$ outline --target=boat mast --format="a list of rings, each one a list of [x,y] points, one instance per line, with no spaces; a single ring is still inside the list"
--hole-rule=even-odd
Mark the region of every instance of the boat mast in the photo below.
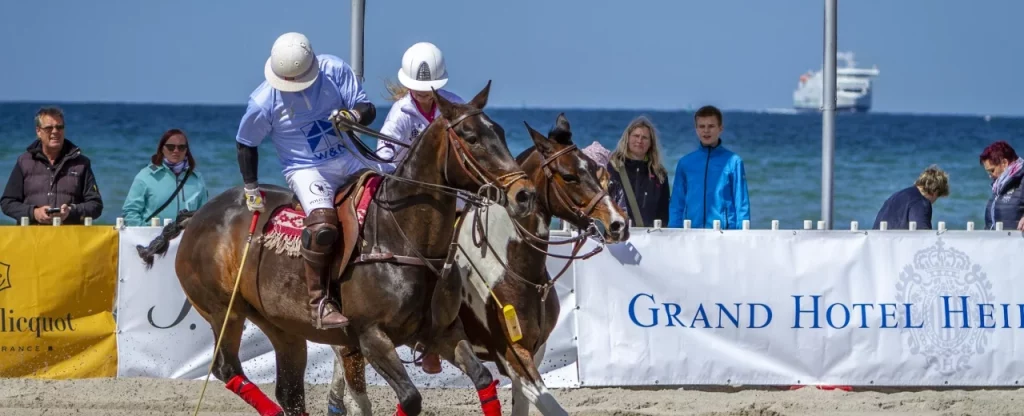
[[[837,49],[837,0],[825,0],[824,48],[822,116],[822,150],[821,213],[825,228],[830,231],[833,227],[834,171],[835,125],[837,76],[836,71]]]
[[[350,63],[358,82],[361,83],[364,81],[364,59],[363,50],[364,40],[365,0],[351,0],[351,32]]]

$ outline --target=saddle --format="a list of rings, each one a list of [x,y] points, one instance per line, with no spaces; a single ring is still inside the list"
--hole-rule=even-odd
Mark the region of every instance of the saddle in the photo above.
[[[341,251],[336,253],[336,257],[331,269],[331,276],[340,276],[348,264],[360,238],[367,208],[374,197],[382,177],[371,170],[365,169],[358,173],[356,179],[337,189],[334,200],[341,237],[340,241]],[[289,256],[298,257],[299,238],[304,227],[303,222],[306,215],[297,197],[293,196],[289,203],[275,209],[266,223],[264,231],[264,242],[273,248],[278,248],[278,252],[286,251]]]

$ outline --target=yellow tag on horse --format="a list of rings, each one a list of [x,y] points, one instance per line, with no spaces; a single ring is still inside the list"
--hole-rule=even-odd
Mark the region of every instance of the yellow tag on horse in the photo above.
[[[516,342],[522,339],[522,334],[515,308],[510,304],[506,304],[503,308],[504,317],[511,337],[511,342]]]

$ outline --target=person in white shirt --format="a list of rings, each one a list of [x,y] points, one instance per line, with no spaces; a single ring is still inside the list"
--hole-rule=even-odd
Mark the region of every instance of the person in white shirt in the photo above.
[[[282,35],[275,41],[264,69],[265,81],[250,94],[247,108],[240,122],[236,138],[239,164],[244,183],[245,201],[249,211],[262,211],[264,207],[257,180],[257,148],[266,136],[270,136],[278,155],[286,181],[300,202],[306,216],[302,238],[301,252],[305,262],[305,278],[310,298],[309,305],[313,325],[320,329],[344,327],[349,321],[331,301],[329,291],[324,290],[332,248],[339,234],[337,216],[333,201],[336,190],[363,166],[356,155],[349,153],[335,131],[331,118],[333,113],[364,125],[372,124],[376,114],[375,106],[370,102],[349,65],[336,56],[325,54],[316,55],[307,37],[299,33],[291,32]]]
[[[397,75],[400,85],[387,84],[393,103],[380,132],[397,140],[410,145],[428,126],[440,114],[432,93],[432,89],[449,101],[462,104],[464,100],[457,95],[443,88],[448,82],[447,70],[443,55],[438,47],[428,42],[419,42],[408,48],[402,58],[402,63]],[[382,164],[381,168],[393,170],[406,156],[408,149],[380,140],[377,146],[377,156],[393,162],[389,164]],[[422,370],[429,374],[436,374],[442,371],[438,354],[427,351],[422,360]],[[457,209],[462,208],[463,202],[459,199]]]
[[[390,84],[387,86],[394,103],[387,116],[380,132],[399,141],[409,144],[420,135],[439,113],[432,94],[432,87],[440,95],[449,101],[461,104],[465,102],[457,95],[443,88],[449,81],[443,54],[434,44],[427,42],[420,42],[409,47],[403,55],[401,67],[398,72],[399,85]],[[406,155],[408,149],[380,140],[377,146],[377,156],[392,161],[389,168],[393,169]]]

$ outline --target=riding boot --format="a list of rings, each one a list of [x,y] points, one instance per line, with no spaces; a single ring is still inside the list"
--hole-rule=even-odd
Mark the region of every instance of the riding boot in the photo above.
[[[334,209],[317,208],[313,210],[306,217],[301,240],[301,253],[304,259],[305,278],[308,290],[311,318],[313,326],[318,329],[339,328],[348,325],[348,319],[340,313],[340,303],[336,306],[330,297],[329,278],[332,251],[338,238],[338,220]]]

